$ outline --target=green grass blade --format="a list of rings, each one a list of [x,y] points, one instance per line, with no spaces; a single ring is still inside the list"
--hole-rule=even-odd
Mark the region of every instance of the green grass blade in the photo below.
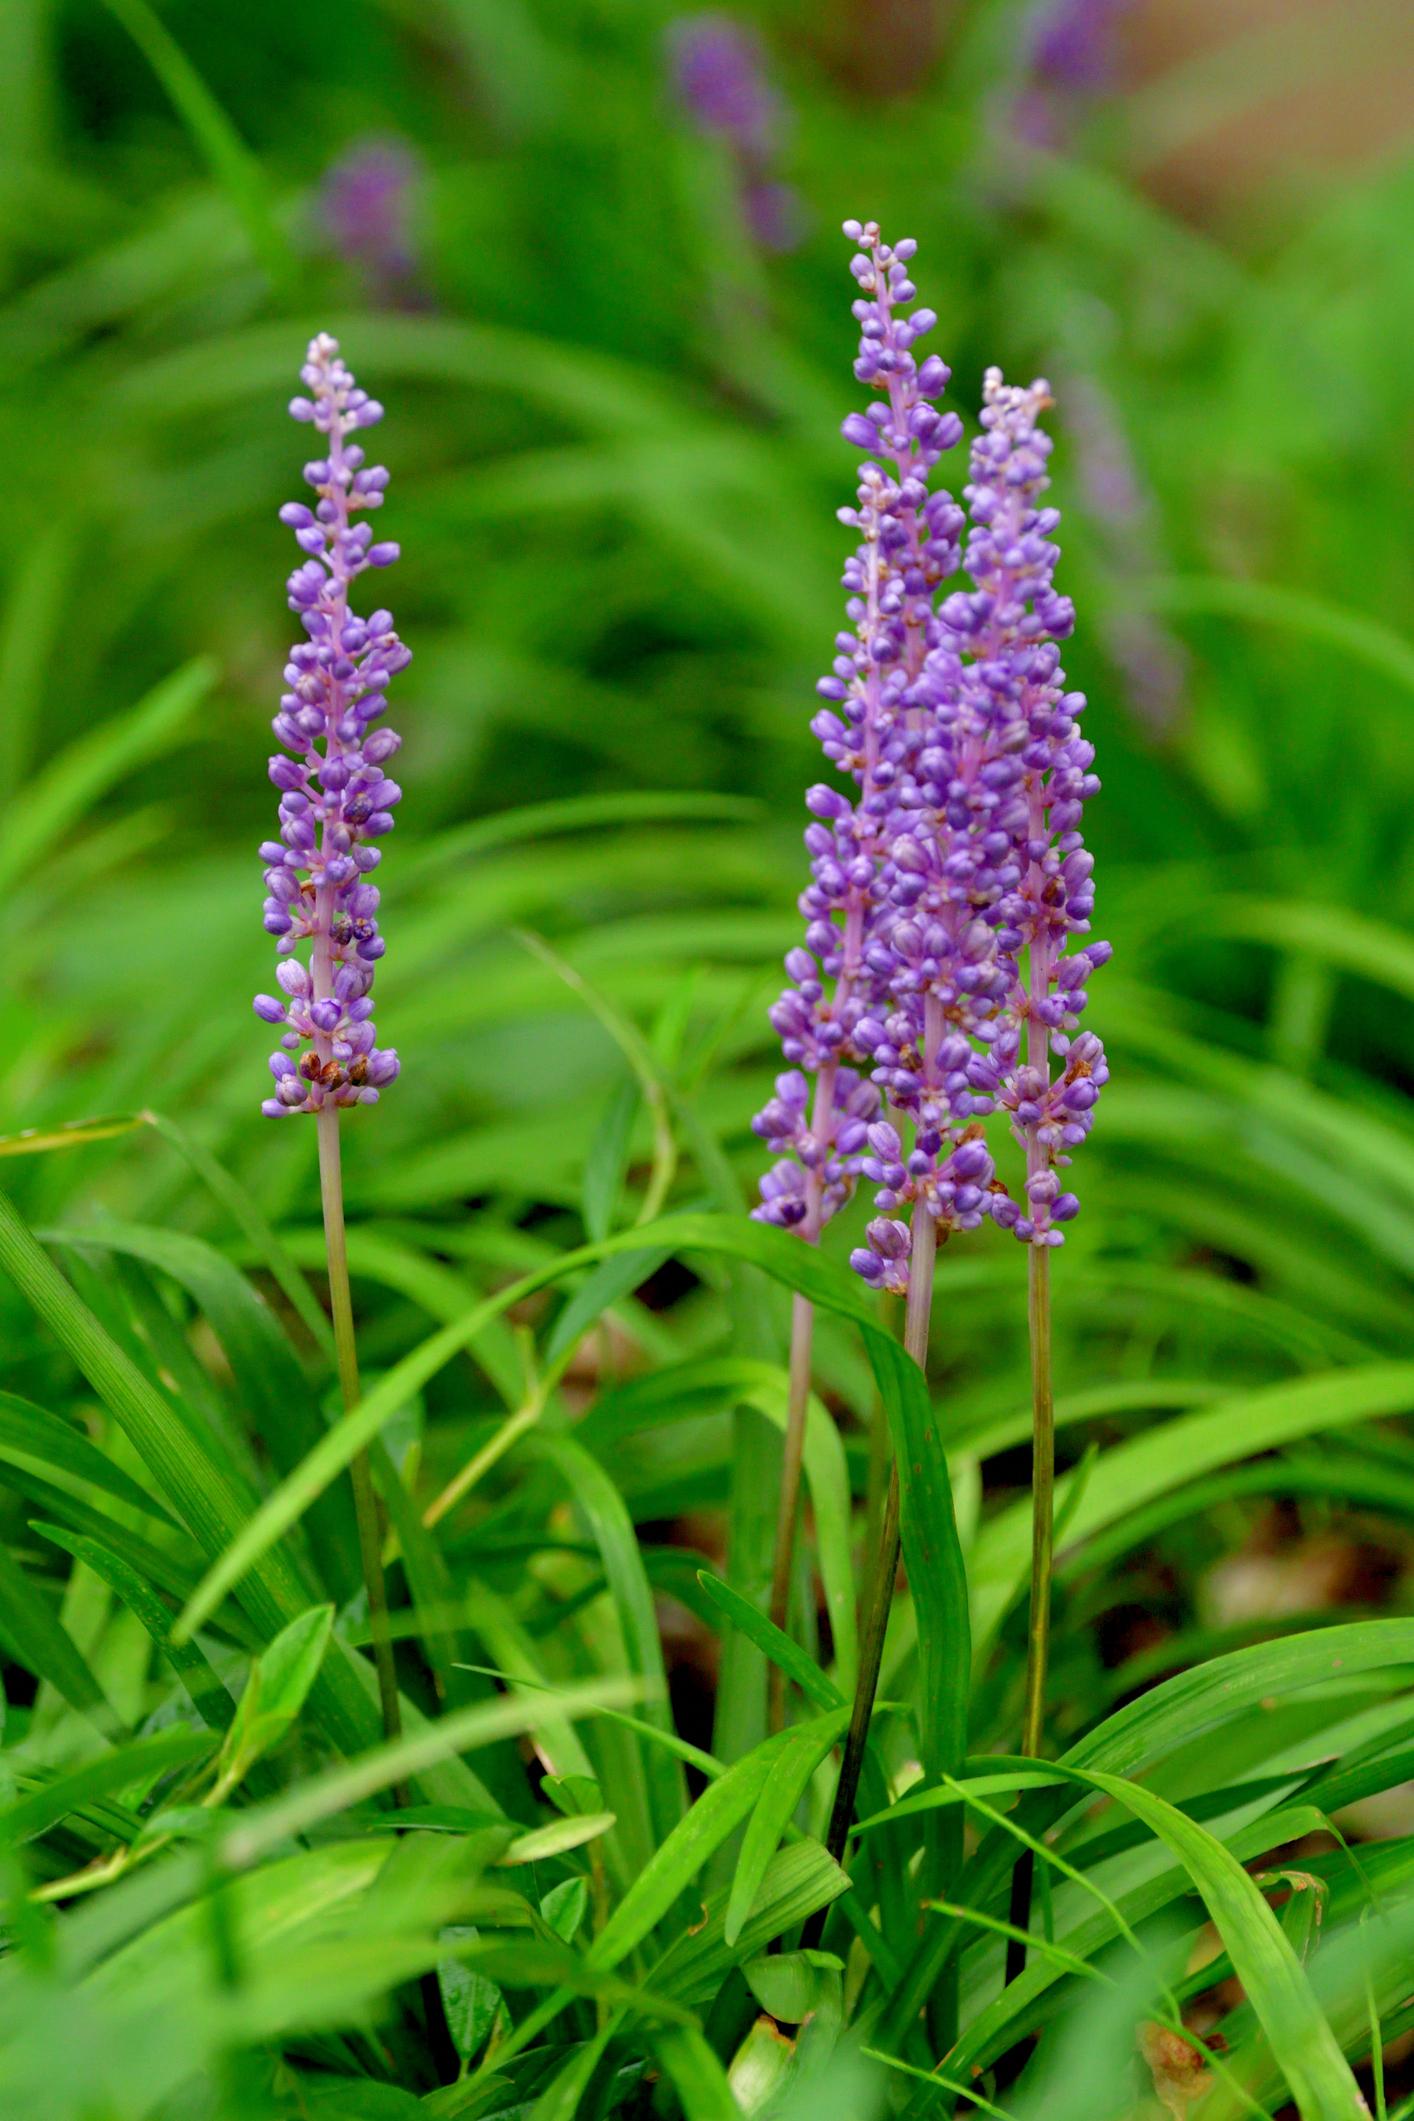
[[[191,1698],[194,1708],[211,1730],[223,1732],[229,1728],[235,1713],[235,1701],[198,1644],[173,1645],[169,1637],[173,1615],[133,1567],[98,1540],[37,1520],[31,1528],[84,1563],[116,1593],[141,1622]]]
[[[787,1419],[787,1377],[781,1365],[744,1358],[714,1358],[706,1361],[665,1365],[600,1396],[576,1433],[612,1468],[614,1447],[626,1435],[735,1404],[756,1408],[781,1430]],[[821,1580],[829,1618],[841,1695],[852,1689],[857,1657],[853,1533],[848,1462],[839,1429],[821,1401],[813,1394],[808,1408],[804,1466],[810,1494]]]
[[[642,1092],[632,1077],[626,1077],[613,1090],[586,1157],[582,1177],[582,1212],[586,1235],[593,1241],[607,1236],[613,1226],[627,1168],[633,1127]]]
[[[34,734],[42,713],[45,670],[52,655],[64,615],[75,546],[74,523],[57,515],[33,541],[18,564],[0,616],[0,695],[7,703],[6,715],[0,719],[0,774],[6,787],[17,788],[28,778]]]
[[[735,1946],[749,1917],[754,1914],[767,1870],[775,1856],[786,1828],[817,1769],[828,1755],[834,1742],[834,1729],[830,1720],[792,1730],[775,1768],[752,1811],[737,1860],[724,1923],[726,1945]]]
[[[730,1622],[769,1657],[817,1708],[827,1711],[840,1707],[846,1699],[842,1691],[814,1662],[807,1653],[738,1592],[708,1570],[699,1570],[696,1577],[706,1594]]]
[[[179,1152],[240,1229],[312,1337],[332,1360],[333,1331],[305,1276],[255,1199],[202,1144],[166,1115],[149,1110],[140,1116]]]
[[[812,1393],[808,1402],[803,1462],[810,1501],[816,1551],[840,1692],[851,1693],[857,1669],[857,1605],[849,1467],[839,1429],[820,1399]],[[776,1369],[767,1384],[743,1393],[743,1403],[756,1407],[783,1431],[787,1420],[786,1373]]]
[[[697,2008],[708,2003],[733,1965],[744,1965],[800,1922],[848,1894],[848,1877],[818,1841],[802,1836],[773,1855],[760,1882],[754,1907],[732,1944],[724,1933],[730,1888],[722,1887],[705,1896],[702,1916],[686,1933],[679,1935],[652,1969],[650,1978],[657,1989]]]
[[[80,1147],[137,1131],[144,1123],[142,1114],[97,1118],[63,1123],[54,1127],[25,1129],[15,1134],[0,1136],[0,1157],[24,1156]]]
[[[181,740],[191,716],[212,690],[217,674],[215,663],[204,657],[193,660],[157,686],[125,714],[103,721],[52,760],[30,784],[23,805],[17,805],[0,850],[0,890],[9,890],[107,789]]]
[[[1217,931],[1307,957],[1414,1000],[1414,944],[1404,930],[1344,906],[1325,905],[1314,901],[1260,899],[1233,895],[1214,899],[1201,916]]]
[[[145,0],[103,0],[142,51],[178,113],[216,181],[226,193],[247,234],[252,250],[274,281],[285,279],[291,263],[289,249],[273,217],[264,170],[189,59]]]
[[[1303,2121],[1361,2121],[1368,2111],[1352,2071],[1314,1995],[1305,1972],[1281,1926],[1255,1882],[1225,1847],[1165,1800],[1124,1778],[1091,1771],[1085,1778],[1126,1806],[1168,1844],[1192,1877],[1226,1945],[1236,1974],[1278,2058]]]
[[[593,2038],[575,2051],[529,2111],[527,2121],[575,2121],[581,2110],[581,2101],[610,2041],[620,2030],[622,2018],[616,2014],[609,2017]]]
[[[47,1680],[70,1706],[88,1718],[105,1737],[116,1737],[122,1723],[65,1627],[52,1612],[48,1602],[15,1560],[4,1543],[0,1541],[0,1623],[14,1656],[37,1678]]]
[[[922,1679],[920,1729],[925,1767],[932,1773],[953,1773],[966,1756],[971,1654],[967,1571],[957,1533],[947,1459],[926,1384],[917,1366],[898,1343],[883,1335],[870,1350],[890,1420],[900,1481],[902,1546],[917,1618]]]
[[[685,2121],[741,2121],[742,2113],[720,2062],[698,2027],[672,2027],[654,2034],[654,2047],[667,2079],[671,2081],[679,2097]]]
[[[170,1514],[70,1423],[31,1402],[7,1392],[0,1392],[0,1457],[35,1464],[60,1477],[61,1486],[69,1479],[95,1490],[169,1526],[175,1526]]]
[[[161,1547],[127,1530],[126,1523],[81,1501],[27,1469],[11,1465],[4,1477],[4,1484],[23,1496],[73,1536],[91,1537],[110,1547],[149,1583],[179,1601],[188,1596],[197,1578],[193,1563],[197,1552],[184,1537],[181,1548]],[[232,1640],[252,1645],[259,1637],[239,1608],[228,1603],[220,1615],[220,1628]]]
[[[1351,1368],[1268,1387],[1163,1424],[1103,1453],[1088,1473],[1066,1537],[1072,1544],[1184,1481],[1303,1436],[1399,1412],[1414,1404],[1414,1363],[1386,1363]],[[980,1641],[988,1642],[1024,1569],[1029,1539],[1029,1504],[1022,1502],[994,1517],[978,1537],[972,1556],[973,1615]],[[1057,1484],[1058,1508],[1063,1508],[1075,1475]]]
[[[215,1563],[179,1622],[179,1634],[190,1634],[286,1531],[403,1404],[495,1319],[552,1283],[616,1253],[698,1249],[752,1263],[817,1303],[850,1319],[861,1326],[885,1403],[897,1407],[910,1400],[904,1433],[921,1438],[932,1425],[923,1379],[884,1330],[859,1280],[812,1248],[795,1243],[787,1233],[741,1218],[683,1213],[576,1249],[501,1289],[432,1336],[385,1375],[248,1520]],[[956,1656],[955,1635],[943,1654]]]
[[[322,1604],[300,1615],[278,1634],[253,1665],[230,1731],[228,1750],[240,1777],[257,1758],[282,1742],[303,1707],[326,1654],[332,1630],[333,1607]]]
[[[187,1525],[200,1548],[212,1561],[236,1541],[253,1510],[252,1498],[208,1458],[185,1425],[64,1280],[4,1194],[0,1192],[0,1265],[117,1419],[177,1516]],[[331,1656],[315,1690],[314,1704],[333,1742],[343,1751],[355,1751],[379,1729],[376,1707],[346,1658]],[[267,1640],[308,1606],[297,1573],[282,1552],[267,1543],[242,1590],[242,1602]]]
[[[1129,1776],[1175,1748],[1257,1709],[1268,1699],[1287,1699],[1293,1691],[1334,1677],[1354,1679],[1361,1674],[1414,1663],[1414,1620],[1386,1619],[1337,1625],[1232,1652],[1167,1680],[1117,1711],[1071,1747],[1054,1766],[1055,1773],[1076,1769]],[[889,2023],[909,2024],[956,1946],[958,1934],[944,1923],[924,1943],[890,2002]],[[1005,1836],[993,1836],[968,1863],[969,1898],[977,1902],[1005,1880],[1012,1858]],[[1032,1823],[1043,1825],[1066,1809],[1065,1799],[1047,1798],[1051,1810],[1032,1814]],[[917,1800],[921,1808],[934,1801],[931,1792]]]
[[[243,1274],[209,1244],[185,1232],[112,1221],[87,1229],[60,1229],[37,1233],[44,1242],[111,1251],[156,1267],[186,1290],[214,1330],[235,1376],[241,1412],[251,1421],[278,1473],[291,1472],[325,1432],[304,1371],[274,1312]],[[356,1528],[350,1494],[342,1484],[327,1491],[310,1510],[307,1528],[329,1592],[341,1600],[349,1596],[361,1579]]]
[[[1373,617],[1305,591],[1230,577],[1174,577],[1136,585],[1138,595],[1155,610],[1177,615],[1196,614],[1229,617],[1277,629],[1333,649],[1403,689],[1414,692],[1414,644]]]
[[[633,1676],[645,1719],[665,1730],[672,1729],[666,1676],[653,1598],[630,1517],[619,1490],[602,1467],[575,1439],[561,1432],[541,1430],[534,1439],[534,1449],[550,1461],[569,1490],[573,1507],[598,1547],[624,1643],[628,1671]],[[641,1852],[644,1861],[682,1817],[686,1804],[686,1786],[679,1765],[656,1747],[639,1752],[653,1830],[652,1842]]]
[[[711,1856],[749,1814],[778,1767],[786,1748],[805,1731],[834,1743],[844,1728],[849,1712],[844,1708],[766,1741],[709,1786],[660,1847],[614,1911],[590,1951],[596,1963],[615,1967],[652,1932]]]
[[[1414,1620],[1394,1618],[1340,1624],[1231,1652],[1166,1681],[1119,1710],[1074,1744],[1057,1764],[1129,1775],[1167,1750],[1258,1707],[1265,1699],[1285,1700],[1293,1690],[1333,1678],[1353,1679],[1362,1674],[1414,1663]]]
[[[436,1762],[517,1735],[532,1727],[543,1709],[533,1696],[511,1693],[455,1713],[305,1781],[270,1804],[244,1813],[229,1829],[222,1844],[224,1861],[234,1869],[250,1865],[291,1837],[370,1799],[400,1781],[411,1779]],[[560,1713],[569,1716],[586,1714],[604,1703],[633,1698],[628,1684],[606,1680],[594,1686],[565,1689],[559,1698]]]
[[[708,791],[651,791],[627,789],[571,797],[502,811],[439,835],[413,856],[413,874],[421,881],[428,872],[463,863],[467,858],[523,843],[538,845],[557,834],[597,830],[603,826],[667,821],[750,822],[760,817],[760,805],[751,799]]]
[[[44,1834],[70,1814],[108,1797],[133,1790],[211,1754],[214,1740],[206,1733],[178,1728],[128,1740],[124,1745],[40,1785],[0,1811],[0,1839],[15,1844]]]

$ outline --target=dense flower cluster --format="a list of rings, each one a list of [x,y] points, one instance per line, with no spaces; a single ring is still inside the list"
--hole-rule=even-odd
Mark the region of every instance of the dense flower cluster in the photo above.
[[[814,1235],[849,1195],[879,1096],[859,1070],[873,1059],[873,1044],[858,1031],[882,997],[875,956],[893,917],[882,866],[895,816],[898,780],[906,759],[915,696],[935,629],[933,593],[957,567],[962,513],[945,491],[930,492],[928,475],[962,432],[957,414],[939,414],[935,402],[949,383],[949,369],[934,355],[919,363],[912,348],[937,322],[930,311],[898,312],[917,295],[907,270],[915,245],[884,246],[876,227],[847,224],[860,248],[853,267],[860,291],[853,308],[862,333],[855,377],[879,393],[866,413],[852,413],[844,423],[845,439],[879,453],[861,466],[857,505],[839,513],[861,539],[844,572],[850,628],[837,635],[835,664],[817,688],[830,703],[811,724],[829,761],[856,783],[856,800],[823,783],[807,793],[812,881],[800,900],[806,941],[785,960],[791,984],[770,1013],[792,1071],[777,1080],[777,1095],[752,1124],[781,1160],[763,1181],[758,1217]],[[816,1077],[813,1100],[804,1069]]]
[[[876,453],[862,465],[858,507],[841,514],[862,536],[845,576],[853,627],[820,690],[830,702],[812,725],[831,761],[856,783],[854,800],[830,786],[810,789],[812,881],[801,901],[807,936],[785,961],[792,983],[771,1013],[791,1069],[753,1125],[781,1160],[762,1182],[759,1217],[815,1235],[863,1174],[875,1183],[880,1212],[852,1263],[876,1287],[906,1287],[909,1230],[897,1212],[908,1205],[931,1216],[941,1231],[974,1229],[988,1215],[1026,1242],[1054,1245],[1079,1205],[1055,1175],[1087,1133],[1106,1065],[1098,1038],[1077,1032],[1089,975],[1110,956],[1106,943],[1067,944],[1088,934],[1094,894],[1079,830],[1083,802],[1099,787],[1078,721],[1086,701],[1066,688],[1057,645],[1072,631],[1073,608],[1054,588],[1056,510],[1043,505],[1051,443],[1036,423],[1051,399],[1044,382],[1019,390],[990,370],[963,511],[927,478],[962,426],[933,405],[949,374],[936,356],[917,365],[910,348],[935,321],[930,311],[895,314],[915,293],[907,269],[914,245],[883,246],[876,227],[850,223],[862,340],[856,375],[881,393],[869,410],[845,421],[846,438]],[[1025,1192],[1018,1202],[997,1178],[983,1123],[1001,1109],[1027,1154]],[[970,518],[964,565],[973,587],[935,599],[940,585],[958,570],[960,533]],[[893,1118],[870,1108],[881,1092]]]
[[[288,580],[289,601],[307,636],[293,647],[284,674],[287,688],[272,726],[285,753],[270,760],[270,778],[280,792],[280,837],[261,846],[266,888],[264,927],[277,939],[279,996],[258,995],[253,1006],[261,1020],[285,1027],[270,1064],[276,1091],[261,1107],[270,1116],[373,1101],[399,1071],[396,1051],[376,1047],[370,994],[375,965],[386,949],[375,918],[380,894],[370,879],[382,856],[376,841],[392,830],[401,790],[385,771],[401,740],[378,723],[386,707],[385,686],[411,659],[383,608],[359,618],[349,608],[350,587],[358,574],[396,561],[398,545],[374,541],[371,527],[352,518],[381,506],[389,475],[351,437],[381,420],[382,408],[357,387],[332,338],[324,333],[312,340],[301,376],[310,394],[292,399],[291,416],[316,428],[327,453],[304,467],[316,504],[290,503],[279,511],[306,557]],[[313,944],[307,966],[292,954],[306,938]]]

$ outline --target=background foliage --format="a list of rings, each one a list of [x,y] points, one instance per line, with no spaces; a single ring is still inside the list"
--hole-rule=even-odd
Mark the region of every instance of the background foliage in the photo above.
[[[844,243],[850,212],[919,238],[923,297],[939,312],[955,404],[975,408],[988,362],[1051,376],[1063,586],[1081,612],[1071,676],[1090,694],[1105,793],[1092,814],[1102,925],[1117,955],[1093,1003],[1115,1082],[1086,1155],[1083,1214],[1055,1272],[1065,1491],[1051,1744],[1206,1821],[1215,1844],[1287,1878],[1279,1924],[1298,1931],[1301,1894],[1320,1907],[1321,1950],[1297,1940],[1373,2109],[1372,2016],[1397,2043],[1407,2013],[1394,1946],[1362,1954],[1373,1906],[1397,1929],[1413,1841],[1407,1612],[1413,1456],[1406,1279],[1414,1265],[1407,346],[1413,329],[1412,172],[1403,138],[1351,164],[1185,195],[1180,159],[1223,126],[1306,92],[1331,45],[1271,21],[1166,65],[1158,38],[1125,46],[1131,93],[1080,98],[1044,149],[1018,138],[1013,99],[1027,88],[1023,11],[755,8],[790,113],[779,173],[795,188],[800,240],[779,255],[752,241],[725,151],[675,108],[662,61],[668,11],[653,0],[11,1],[0,11],[0,756],[6,789],[2,1175],[68,1281],[4,1235],[7,1396],[0,1399],[8,1823],[1,2081],[14,2111],[88,2121],[226,2113],[553,2113],[735,2110],[718,2103],[755,2009],[720,1928],[691,1942],[687,1872],[616,1958],[604,1937],[680,1811],[682,1767],[657,1741],[461,1667],[576,1687],[627,1671],[630,1714],[742,1762],[763,1734],[764,1661],[694,1571],[759,1602],[781,1405],[783,1292],[741,1261],[670,1236],[488,1313],[466,1349],[389,1390],[385,1491],[405,1558],[406,1685],[428,1714],[466,1716],[475,1751],[430,1773],[454,1834],[408,1834],[396,1856],[337,1755],[371,1745],[356,1666],[336,1644],[305,1704],[328,1621],[305,1620],[215,1770],[123,1568],[177,1606],[262,1491],[315,1441],[328,1396],[312,1129],[267,1127],[251,992],[269,983],[254,851],[272,812],[262,762],[288,629],[277,507],[296,490],[298,432],[281,417],[305,339],[338,334],[361,378],[386,402],[398,622],[417,658],[394,718],[405,734],[401,828],[388,850],[379,1022],[404,1057],[392,1096],[347,1130],[352,1255],[365,1369],[376,1379],[440,1324],[664,1205],[737,1216],[760,1168],[747,1124],[776,1065],[763,1022],[794,932],[807,722],[835,621],[851,454],[836,438],[852,400]],[[932,1374],[973,1588],[972,1750],[1015,1744],[1026,1440],[1021,1252],[997,1233],[943,1260]],[[1135,2025],[1157,2007],[1095,1901],[1056,1877],[1055,1936],[1110,1983],[1044,1962],[1006,2014],[999,1943],[969,1930],[961,1962],[967,2056],[988,2067],[1064,2004],[1019,2085],[975,2081],[1061,2121],[1065,2038],[1111,2065],[1066,2112],[1121,2114],[1178,2075],[1134,2058]],[[1302,2093],[1278,2044],[1284,2021],[1184,1878],[1151,1890],[1166,1845],[1072,1798],[1067,1855],[1110,1865],[1110,1899],[1168,1912],[1152,1951],[1275,2114]],[[852,1548],[877,1479],[873,1383],[860,1328],[826,1315],[801,1626],[848,1688]],[[327,1593],[340,1641],[358,1640],[337,1489],[267,1559],[266,1607],[227,1603],[201,1638],[226,1720],[253,1653]],[[412,269],[394,285],[337,251],[318,188],[334,158],[370,135],[414,156]],[[452,2035],[470,2067],[456,2094],[430,2090],[394,1984],[443,1964]],[[845,2115],[879,2104],[885,2082],[846,2042],[778,2093]],[[770,1871],[753,1950],[835,1890],[798,1840]],[[60,1884],[142,1835],[150,1800],[177,1805],[171,1844],[99,1892]],[[534,1996],[573,1978],[591,1999],[497,2066],[502,1991],[522,2032]],[[913,1602],[901,1599],[885,1693],[912,1700]],[[918,2060],[851,1959],[868,2039]],[[416,1516],[484,1446],[476,1480],[419,1541]],[[1347,42],[1382,71],[1398,31],[1377,8]],[[1227,1655],[1241,1716],[1186,1708]],[[1102,1736],[1147,1700],[1171,1703],[1128,1754]],[[233,1480],[203,1537],[181,1483]],[[582,1813],[507,1869],[503,1806],[523,1835]],[[201,1466],[166,1477],[140,1435],[177,1437]],[[880,1755],[901,1788],[917,1745],[896,1721]],[[1005,1913],[982,1841],[972,1906]],[[561,1781],[536,1793],[520,1731]],[[660,1991],[640,2021],[614,1980]]]

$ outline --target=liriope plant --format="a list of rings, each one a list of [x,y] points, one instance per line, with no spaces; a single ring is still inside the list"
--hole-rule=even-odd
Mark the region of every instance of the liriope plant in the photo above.
[[[384,408],[357,385],[332,337],[322,333],[311,341],[290,415],[316,432],[326,452],[303,467],[315,503],[289,502],[279,511],[305,557],[288,578],[288,600],[305,636],[291,650],[273,730],[283,750],[270,760],[270,779],[279,791],[279,839],[262,844],[265,930],[277,939],[279,996],[258,994],[253,1005],[260,1020],[280,1028],[280,1042],[269,1061],[275,1089],[261,1107],[273,1119],[308,1114],[316,1123],[332,1322],[340,1387],[347,1412],[361,1397],[347,1256],[340,1137],[341,1112],[374,1103],[400,1070],[397,1052],[376,1046],[371,997],[375,968],[386,947],[376,917],[381,892],[372,879],[402,791],[384,770],[401,745],[399,735],[382,723],[388,682],[412,660],[384,607],[361,617],[351,608],[350,594],[360,575],[395,563],[400,548],[355,518],[382,506],[390,474],[368,462],[358,436],[380,423]],[[386,1736],[396,1738],[401,1729],[396,1670],[388,1631],[380,1514],[368,1453],[360,1449],[350,1465]]]
[[[832,764],[856,784],[853,800],[831,784],[811,788],[805,943],[786,958],[791,984],[771,1014],[791,1068],[754,1124],[780,1159],[762,1181],[758,1215],[815,1242],[861,1173],[874,1182],[880,1212],[851,1261],[869,1286],[906,1297],[905,1348],[926,1370],[938,1244],[990,1218],[1028,1245],[1034,1427],[1032,1610],[1022,1753],[1041,1750],[1049,1610],[1054,1443],[1048,1258],[1080,1204],[1057,1177],[1089,1130],[1107,1065],[1099,1038],[1078,1031],[1089,976],[1111,953],[1089,937],[1094,891],[1080,828],[1083,802],[1099,788],[1079,722],[1085,697],[1066,690],[1058,645],[1073,630],[1073,606],[1053,589],[1058,511],[1044,504],[1050,441],[1036,423],[1051,399],[1044,381],[1020,390],[990,369],[963,510],[928,478],[963,426],[934,402],[950,380],[945,363],[911,350],[938,320],[912,303],[914,242],[886,245],[876,224],[850,223],[861,340],[855,375],[878,395],[844,422],[845,438],[866,449],[857,507],[842,514],[862,539],[845,572],[852,631],[842,635],[813,728]],[[899,1554],[899,1480],[892,1472],[861,1634],[863,1655],[828,1842],[841,1855],[850,1824]],[[785,1626],[811,1360],[810,1306],[794,1301],[789,1402],[771,1618]],[[997,1174],[985,1121],[1007,1112],[1027,1159],[1019,1201]],[[1024,1858],[1013,1913],[1024,1930],[1028,1904]],[[959,1703],[952,1744],[940,1750],[955,1765],[966,1721]],[[936,600],[961,565],[974,586]]]

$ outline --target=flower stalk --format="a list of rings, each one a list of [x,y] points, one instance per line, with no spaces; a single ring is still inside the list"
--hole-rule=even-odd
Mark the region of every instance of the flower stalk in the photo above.
[[[860,539],[843,572],[851,628],[837,635],[835,660],[817,690],[828,703],[811,724],[828,760],[855,783],[855,800],[822,783],[807,791],[812,882],[800,900],[806,940],[785,958],[791,983],[770,1014],[791,1069],[777,1079],[776,1094],[752,1124],[780,1159],[762,1181],[758,1217],[795,1230],[811,1244],[851,1194],[880,1098],[858,1065],[872,1058],[873,1039],[860,1039],[859,1028],[883,1002],[875,957],[891,912],[882,874],[902,732],[929,647],[934,591],[956,565],[961,514],[947,491],[928,491],[929,474],[962,433],[956,413],[939,414],[932,401],[946,388],[950,371],[936,355],[919,362],[912,348],[937,322],[929,310],[902,311],[917,296],[907,270],[915,245],[885,246],[876,227],[851,224],[861,335],[855,378],[882,394],[867,414],[852,412],[843,423],[844,439],[881,457],[861,464],[856,504],[840,513]],[[798,1297],[793,1308],[786,1433],[769,1612],[776,1626],[787,1627],[810,1384],[813,1322],[810,1304]],[[784,1683],[773,1666],[770,1681],[770,1722],[779,1729],[784,1713]]]
[[[1040,1758],[1043,1752],[1046,1686],[1049,1650],[1054,1514],[1054,1424],[1049,1249],[1031,1247],[1028,1264],[1028,1314],[1033,1402],[1032,1543],[1026,1679],[1020,1752],[1026,1758]],[[1008,1919],[1015,1931],[1029,1930],[1034,1877],[1034,1851],[1023,1847],[1013,1873]],[[1011,1936],[1007,1942],[1005,1980],[1008,1984],[1025,1971],[1027,1949],[1023,1936]]]
[[[900,1557],[901,1531],[899,1478],[896,1458],[890,1470],[873,1570],[862,1617],[859,1668],[851,1717],[826,1842],[830,1854],[840,1862],[852,1823]],[[924,1212],[913,1218],[909,1262],[909,1281],[904,1340],[906,1350],[926,1375],[937,1240],[935,1220]]]
[[[1054,1515],[1054,1421],[1049,1247],[1034,1244],[1028,1248],[1028,1321],[1033,1413],[1032,1496],[1032,1539],[1026,1676],[1020,1753],[1026,1758],[1042,1756],[1049,1644]],[[1034,1877],[1034,1853],[1023,1848],[1013,1875],[1009,1913],[1013,1929],[1024,1933],[1029,1927]],[[1027,1063],[1049,1082],[1050,1069],[1045,1026],[1033,1010],[1028,1029]],[[1009,1983],[1025,1971],[1026,1947],[1023,1937],[1014,1935],[1007,1942],[1005,1979]],[[1033,1003],[1045,992],[1050,980],[1040,949],[1033,947],[1031,989]],[[1034,1136],[1028,1141],[1028,1174],[1044,1169],[1044,1154]]]
[[[797,1292],[792,1303],[786,1428],[781,1466],[781,1484],[768,1614],[774,1626],[788,1632],[790,1598],[812,1369],[814,1321],[814,1306]],[[768,1673],[768,1727],[773,1733],[783,1727],[785,1718],[785,1674],[773,1660]]]
[[[352,1309],[343,1203],[338,1106],[327,1102],[319,1111],[317,1122],[321,1191],[332,1322],[342,1403],[347,1414],[359,1403],[361,1393]],[[402,1734],[396,1670],[389,1628],[389,1609],[382,1557],[383,1531],[369,1454],[365,1448],[351,1460],[350,1471],[384,1734],[391,1741]]]

